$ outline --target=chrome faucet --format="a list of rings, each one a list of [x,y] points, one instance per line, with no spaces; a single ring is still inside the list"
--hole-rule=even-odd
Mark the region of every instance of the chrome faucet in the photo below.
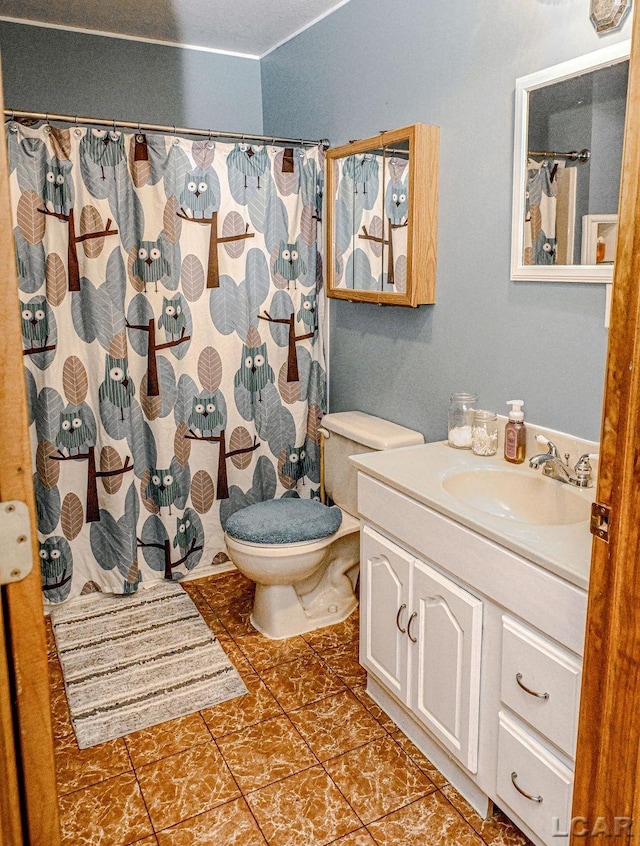
[[[599,455],[588,453],[581,455],[572,472],[569,467],[569,453],[565,454],[564,461],[560,456],[554,443],[541,435],[537,435],[536,440],[547,445],[548,449],[547,453],[540,454],[532,457],[529,461],[529,466],[535,469],[542,466],[543,475],[577,487],[593,487],[591,459],[596,459]]]

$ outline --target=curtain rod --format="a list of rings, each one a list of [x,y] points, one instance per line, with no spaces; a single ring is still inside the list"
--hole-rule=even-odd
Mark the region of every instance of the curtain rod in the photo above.
[[[528,155],[534,157],[559,158],[566,158],[572,161],[577,161],[580,163],[585,163],[589,161],[591,155],[590,150],[584,149],[580,151],[561,152],[557,151],[528,151]]]
[[[112,119],[103,119],[74,115],[22,111],[5,108],[4,113],[6,119],[13,120],[25,119],[48,122],[55,121],[76,124],[84,124],[94,126],[113,126],[114,130],[119,128],[153,132],[201,136],[213,138],[227,138],[276,143],[294,146],[313,146],[322,145],[326,147],[330,146],[329,141],[325,139],[318,140],[294,139],[282,137],[204,129],[178,127],[174,125],[159,125],[141,122],[123,121]]]

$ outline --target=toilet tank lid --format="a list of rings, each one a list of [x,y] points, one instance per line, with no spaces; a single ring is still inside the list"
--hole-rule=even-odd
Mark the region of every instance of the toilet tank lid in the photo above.
[[[425,443],[421,433],[392,422],[358,411],[328,413],[322,418],[321,426],[329,432],[335,433],[375,450],[382,450]]]

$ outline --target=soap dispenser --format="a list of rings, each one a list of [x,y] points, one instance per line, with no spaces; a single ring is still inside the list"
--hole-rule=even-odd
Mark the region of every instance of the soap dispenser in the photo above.
[[[518,464],[523,462],[525,458],[526,448],[526,431],[524,423],[524,415],[522,411],[523,401],[519,400],[507,401],[507,405],[511,405],[512,409],[509,413],[504,435],[504,459],[511,463]]]

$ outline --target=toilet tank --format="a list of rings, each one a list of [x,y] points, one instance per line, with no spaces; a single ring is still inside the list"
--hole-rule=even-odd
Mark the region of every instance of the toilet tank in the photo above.
[[[324,477],[325,491],[333,502],[352,515],[357,515],[357,470],[348,461],[349,456],[387,449],[415,445],[424,443],[424,438],[420,433],[389,421],[357,411],[332,413],[325,415],[321,422],[321,433],[324,429]]]

